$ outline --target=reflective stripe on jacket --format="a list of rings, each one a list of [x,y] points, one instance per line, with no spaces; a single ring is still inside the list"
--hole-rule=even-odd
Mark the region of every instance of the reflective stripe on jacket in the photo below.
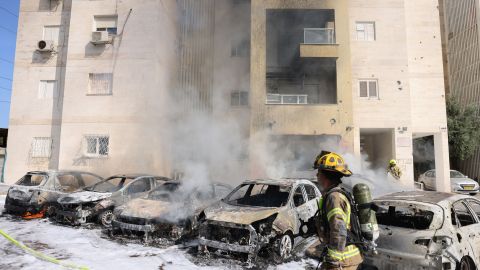
[[[324,236],[327,246],[327,261],[336,261],[345,264],[360,262],[362,261],[360,250],[356,245],[347,245],[347,234],[351,227],[350,221],[351,217],[351,207],[350,202],[346,196],[340,192],[333,191],[328,194],[326,198],[322,198],[317,202],[321,213],[326,216],[321,217],[328,225],[328,229],[324,232],[328,234]],[[323,206],[326,208],[322,211]]]

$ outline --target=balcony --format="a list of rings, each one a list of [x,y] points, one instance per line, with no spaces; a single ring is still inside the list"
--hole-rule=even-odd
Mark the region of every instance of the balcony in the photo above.
[[[332,28],[304,28],[304,43],[300,44],[300,57],[317,57],[338,58],[338,44],[336,44],[335,34],[335,30]]]

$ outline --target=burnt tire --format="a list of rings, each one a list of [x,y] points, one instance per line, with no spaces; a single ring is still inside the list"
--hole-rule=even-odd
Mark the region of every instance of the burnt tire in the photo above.
[[[471,259],[467,257],[464,257],[457,266],[456,269],[457,270],[475,270],[476,268]]]
[[[45,215],[47,218],[51,218],[55,217],[58,209],[58,205],[54,204],[48,204],[44,206],[45,211]]]
[[[113,210],[109,209],[108,209],[106,210],[105,210],[98,215],[98,219],[99,223],[105,227],[106,227],[110,228],[112,225],[112,221],[114,218]]]
[[[287,233],[286,233],[276,239],[274,243],[273,258],[276,263],[281,263],[286,261],[292,257],[293,245],[293,239],[291,235]]]

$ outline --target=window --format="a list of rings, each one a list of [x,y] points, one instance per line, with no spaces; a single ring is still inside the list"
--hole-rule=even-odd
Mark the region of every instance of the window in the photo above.
[[[109,138],[108,136],[98,135],[86,135],[85,138],[85,154],[86,156],[95,157],[107,157],[109,153]]]
[[[290,186],[282,186],[263,184],[244,184],[238,187],[224,199],[228,204],[237,205],[242,205],[258,207],[280,207],[285,205],[288,201],[290,190]]]
[[[56,25],[54,26],[44,26],[43,31],[43,40],[47,41],[51,41],[55,44],[53,45],[58,45],[58,43],[60,32],[60,26]]]
[[[316,195],[315,188],[313,186],[309,185],[305,185],[304,188],[305,186],[305,192],[306,190],[307,196],[309,201],[317,198],[317,193]]]
[[[379,95],[378,94],[378,84],[377,80],[360,80],[359,83],[359,96],[362,98],[374,99],[378,99]]]
[[[46,176],[45,175],[33,174],[28,174],[23,177],[16,183],[17,185],[28,186],[39,186],[46,178]]]
[[[471,208],[480,220],[480,202],[472,200],[468,200],[468,202]]]
[[[88,95],[111,95],[112,93],[112,73],[90,73],[89,76],[89,80]]]
[[[131,194],[146,192],[150,190],[150,178],[146,178],[135,181],[131,184],[128,189],[128,193]]]
[[[249,40],[241,40],[243,41],[235,42],[232,44],[231,53],[231,57],[247,57],[249,54]]]
[[[51,138],[49,137],[34,137],[33,140],[31,148],[31,157],[34,158],[49,158],[51,154]]]
[[[461,227],[466,226],[468,226],[476,223],[475,219],[474,218],[466,206],[463,202],[458,202],[453,204],[453,207],[454,213],[459,222]]]
[[[42,80],[39,82],[38,95],[38,99],[50,99],[57,98],[57,92],[56,81],[54,80]]]
[[[83,184],[84,187],[88,187],[93,185],[103,180],[102,178],[96,175],[88,173],[82,173],[80,174]]]
[[[113,15],[109,16],[96,16],[94,17],[95,23],[95,31],[106,31],[111,35],[116,35],[117,33],[117,24],[118,16],[116,15]]]
[[[376,41],[375,24],[374,22],[357,22],[356,24],[356,28],[357,40],[362,41]]]
[[[303,95],[283,94],[275,94],[267,93],[267,99],[266,103],[269,104],[308,104],[308,95]]]
[[[378,224],[383,225],[403,228],[419,230],[426,230],[430,228],[433,221],[435,217],[435,213],[426,209],[422,206],[418,205],[398,205],[394,202],[385,202],[378,205],[379,209],[376,213]]]
[[[61,191],[70,192],[72,192],[81,188],[81,186],[78,179],[75,175],[71,174],[60,174],[56,176]]]
[[[297,207],[303,205],[305,203],[305,199],[303,195],[302,188],[302,186],[299,186],[295,191],[293,198],[293,200],[295,207]]]
[[[231,106],[248,106],[249,103],[248,96],[249,93],[246,91],[235,91],[231,93]]]

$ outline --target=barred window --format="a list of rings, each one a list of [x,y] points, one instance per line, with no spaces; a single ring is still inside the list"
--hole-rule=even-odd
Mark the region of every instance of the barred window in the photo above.
[[[376,39],[375,26],[375,22],[357,22],[356,25],[357,40],[362,41],[375,41]]]
[[[31,157],[34,158],[49,158],[51,154],[51,138],[49,137],[34,137],[32,142],[31,151]]]
[[[90,73],[89,76],[89,80],[88,95],[111,95],[112,93],[112,73]]]
[[[109,136],[101,135],[87,135],[84,137],[85,143],[85,154],[86,156],[95,157],[107,157],[109,153]]]

